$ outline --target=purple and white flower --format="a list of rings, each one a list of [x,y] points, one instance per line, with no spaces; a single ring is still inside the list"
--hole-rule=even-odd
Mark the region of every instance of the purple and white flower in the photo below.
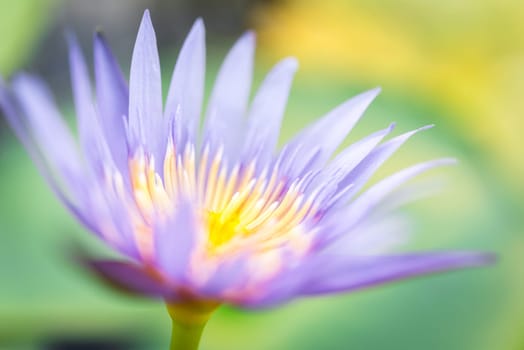
[[[302,131],[279,149],[277,145],[281,123],[297,62],[293,57],[282,60],[269,73],[250,102],[255,44],[254,33],[248,32],[239,39],[223,62],[204,114],[205,36],[203,21],[197,20],[183,45],[172,76],[166,102],[162,101],[161,74],[155,36],[149,14],[146,10],[134,46],[128,85],[103,36],[96,34],[94,40],[94,89],[81,51],[74,38],[70,38],[70,59],[73,93],[78,123],[79,143],[73,137],[45,85],[34,76],[19,74],[0,88],[0,102],[9,122],[56,194],[80,222],[126,258],[120,261],[92,260],[89,265],[114,283],[136,292],[173,301],[202,300],[252,307],[269,307],[297,297],[350,291],[386,282],[445,270],[482,265],[490,261],[490,255],[471,252],[414,253],[404,254],[388,253],[389,244],[395,241],[394,225],[370,229],[382,215],[381,206],[404,183],[427,170],[454,162],[447,158],[420,163],[391,175],[364,191],[363,187],[378,168],[405,142],[424,127],[386,140],[393,129],[392,125],[334,153],[380,90],[375,88],[350,99]]]

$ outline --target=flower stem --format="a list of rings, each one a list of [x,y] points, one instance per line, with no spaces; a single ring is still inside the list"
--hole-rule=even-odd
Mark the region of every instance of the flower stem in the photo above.
[[[197,350],[199,345],[203,330],[212,313],[218,305],[214,303],[187,301],[182,303],[168,303],[167,308],[172,320],[172,336],[170,346],[170,350]]]
[[[200,342],[201,337],[205,324],[193,325],[188,325],[173,321],[172,330],[172,334],[170,346],[170,350],[197,350]]]

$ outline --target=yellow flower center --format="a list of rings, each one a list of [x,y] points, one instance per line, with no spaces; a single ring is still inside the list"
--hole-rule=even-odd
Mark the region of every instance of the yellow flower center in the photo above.
[[[263,254],[273,248],[285,245],[301,254],[308,249],[309,241],[304,234],[305,230],[302,224],[304,220],[315,213],[314,196],[305,197],[301,181],[297,180],[287,185],[280,177],[278,169],[255,174],[256,165],[254,161],[244,166],[237,166],[230,168],[223,162],[221,149],[211,157],[208,148],[204,150],[197,163],[194,148],[187,146],[183,153],[176,153],[172,143],[167,148],[163,170],[163,179],[156,173],[154,161],[140,154],[130,160],[130,173],[133,192],[132,215],[136,241],[142,256],[147,259],[154,256],[153,237],[154,221],[175,213],[179,198],[188,198],[194,202],[199,226],[203,232],[196,240],[200,246],[199,251],[212,258],[241,251],[246,248]],[[177,228],[173,227],[174,235]]]

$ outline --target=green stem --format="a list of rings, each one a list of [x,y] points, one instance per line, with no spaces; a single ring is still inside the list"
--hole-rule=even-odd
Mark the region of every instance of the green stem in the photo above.
[[[172,330],[172,334],[170,346],[170,350],[196,350],[198,349],[202,333],[206,323],[195,325],[188,325],[173,321]]]
[[[188,301],[188,302],[173,304],[168,303],[167,308],[172,320],[172,335],[170,347],[171,350],[197,350],[199,345],[203,330],[212,313],[218,305],[214,303]]]

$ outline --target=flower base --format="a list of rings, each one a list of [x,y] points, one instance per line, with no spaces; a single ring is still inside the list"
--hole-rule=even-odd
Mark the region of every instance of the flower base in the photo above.
[[[170,350],[194,350],[198,349],[203,330],[212,313],[220,304],[212,302],[190,301],[176,303],[167,303],[167,309],[172,321],[172,334],[170,346]]]

